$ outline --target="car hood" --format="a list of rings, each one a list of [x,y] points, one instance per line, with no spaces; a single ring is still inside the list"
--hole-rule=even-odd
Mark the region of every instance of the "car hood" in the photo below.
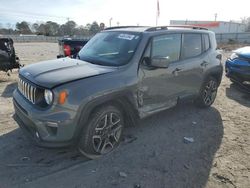
[[[236,53],[241,56],[243,56],[249,58],[250,58],[250,46],[248,46],[246,47],[240,48],[234,51]]]
[[[117,70],[117,67],[110,67],[97,65],[93,64],[80,60],[68,58],[62,58],[60,59],[50,60],[32,64],[21,68],[19,73],[21,77],[24,77],[34,83],[40,86],[47,88],[51,88],[64,83],[76,80],[85,78],[99,75],[108,73]]]

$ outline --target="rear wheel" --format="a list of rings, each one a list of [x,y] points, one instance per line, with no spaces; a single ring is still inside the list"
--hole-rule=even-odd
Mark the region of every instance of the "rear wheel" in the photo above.
[[[196,103],[198,106],[203,108],[210,107],[213,103],[215,99],[217,94],[218,84],[217,80],[213,77],[208,77],[204,83],[202,87],[199,95],[196,101]]]
[[[124,125],[124,120],[123,115],[117,107],[109,105],[110,106],[104,106],[94,111],[91,115],[86,127],[85,126],[78,147],[80,152],[89,158],[96,158],[111,152],[118,146],[120,141],[122,132]]]

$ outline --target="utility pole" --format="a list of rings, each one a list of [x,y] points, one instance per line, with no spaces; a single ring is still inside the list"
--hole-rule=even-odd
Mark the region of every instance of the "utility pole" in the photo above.
[[[118,20],[117,25],[118,27],[120,24]]]
[[[160,9],[159,0],[157,0],[157,5],[156,18],[156,27],[158,24],[158,19],[160,15]]]
[[[217,21],[217,18],[218,14],[216,13],[213,15],[215,16],[215,20],[213,21]]]
[[[109,20],[109,26],[111,27],[112,24],[111,23],[113,18],[111,17]]]

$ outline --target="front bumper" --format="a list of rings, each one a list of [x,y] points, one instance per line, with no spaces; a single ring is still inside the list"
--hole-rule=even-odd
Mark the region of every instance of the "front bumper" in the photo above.
[[[63,147],[68,146],[73,144],[77,141],[75,136],[76,130],[77,121],[75,117],[77,112],[66,109],[60,109],[57,107],[51,110],[43,111],[36,109],[33,104],[28,101],[21,95],[19,91],[15,90],[13,94],[13,101],[15,112],[14,118],[20,127],[37,145],[47,147]]]
[[[248,62],[241,60],[236,59],[234,60],[227,59],[225,66],[226,76],[232,79],[240,82],[249,81],[250,81],[250,62]]]

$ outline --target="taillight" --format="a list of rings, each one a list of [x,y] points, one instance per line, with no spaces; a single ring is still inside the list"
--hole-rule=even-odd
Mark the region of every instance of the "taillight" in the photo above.
[[[68,45],[64,44],[64,52],[65,56],[71,56],[71,47]]]
[[[219,54],[215,57],[221,61],[222,59],[222,54]]]

